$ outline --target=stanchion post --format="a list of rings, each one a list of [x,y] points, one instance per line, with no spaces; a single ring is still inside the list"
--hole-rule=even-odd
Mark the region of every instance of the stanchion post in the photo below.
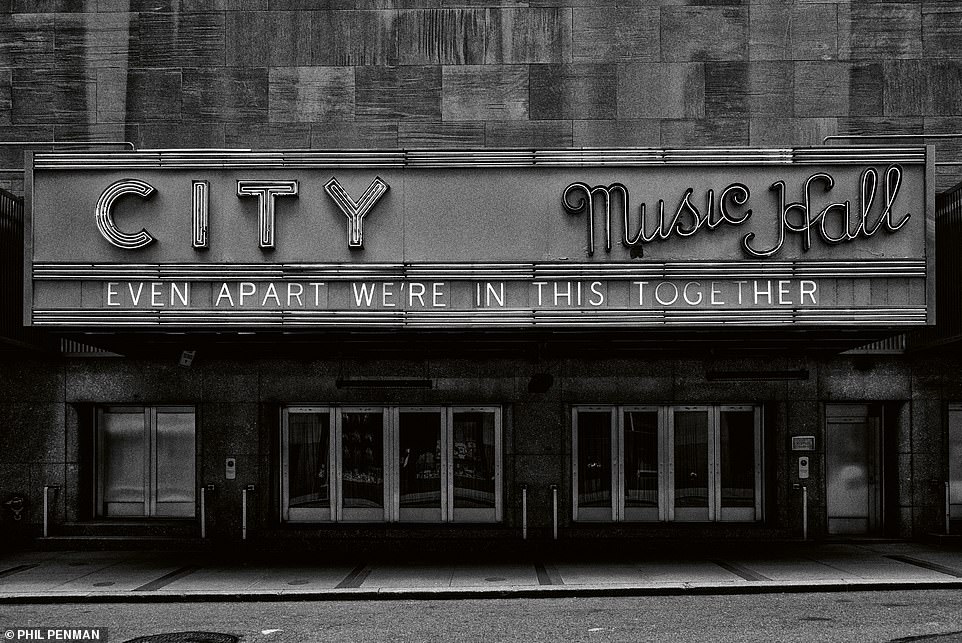
[[[945,483],[945,531],[946,535],[950,534],[951,511],[950,488],[950,484],[947,480]]]
[[[47,539],[49,532],[49,518],[48,514],[49,510],[48,494],[50,486],[46,485],[43,488],[43,537]]]
[[[803,505],[802,509],[803,513],[803,540],[807,541],[808,537],[808,501],[807,486],[803,485],[802,488],[802,501]]]
[[[247,505],[248,491],[253,489],[253,485],[247,485],[242,491],[242,540],[247,540]]]
[[[527,485],[522,485],[521,491],[522,493],[522,536],[523,540],[527,540],[528,534],[527,498]]]
[[[206,486],[202,485],[200,488],[200,535],[201,539],[206,539]]]
[[[553,539],[556,540],[558,539],[558,485],[551,485],[552,495],[553,526]]]

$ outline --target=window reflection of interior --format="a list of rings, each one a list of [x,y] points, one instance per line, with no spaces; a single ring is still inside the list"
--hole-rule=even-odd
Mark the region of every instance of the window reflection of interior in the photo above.
[[[284,520],[296,522],[333,521],[495,522],[501,520],[501,413],[498,407],[291,407],[283,410],[281,449],[281,503]]]
[[[584,521],[754,521],[762,519],[761,456],[762,439],[760,407],[748,405],[705,405],[695,406],[574,406],[572,415],[573,443],[573,519]]]
[[[658,419],[657,412],[643,411],[626,411],[624,415],[625,421],[625,465],[624,469],[625,501],[627,507],[641,507],[658,508]]]
[[[453,449],[454,473],[454,498],[455,508],[495,508],[495,415],[490,412],[454,412],[454,437]]]
[[[313,508],[326,506],[330,500],[330,482],[328,464],[329,432],[329,414],[300,414],[292,416],[290,420],[290,439],[289,464],[291,473],[290,506],[302,508]]]
[[[343,412],[342,419],[341,453],[342,457],[342,484],[343,506],[347,508],[382,508],[384,503],[383,428],[383,415],[379,413]]]

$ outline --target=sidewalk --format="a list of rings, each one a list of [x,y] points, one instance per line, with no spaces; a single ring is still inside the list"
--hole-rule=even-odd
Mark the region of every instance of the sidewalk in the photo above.
[[[351,561],[320,563],[313,561],[320,552],[294,558],[233,560],[200,553],[105,551],[23,551],[0,556],[0,603],[57,602],[105,602],[311,600],[362,600],[381,599],[667,595],[905,589],[962,588],[962,551],[914,543],[778,544],[765,548],[739,549],[714,548],[683,554],[674,551],[662,557],[655,550],[599,560],[584,559],[460,561]]]

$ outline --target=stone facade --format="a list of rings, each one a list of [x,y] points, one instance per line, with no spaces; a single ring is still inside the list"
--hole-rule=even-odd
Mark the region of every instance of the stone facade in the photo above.
[[[817,145],[833,134],[949,133],[962,131],[962,8],[953,0],[816,2],[805,0],[656,0],[642,4],[609,0],[253,0],[1,0],[0,5],[0,141],[127,140],[139,147],[324,148],[707,146],[770,146]],[[961,140],[938,140],[938,160],[955,160]],[[939,167],[940,190],[959,182],[959,166]],[[19,167],[21,149],[1,147],[2,167]],[[0,187],[23,190],[16,173],[0,176]]]
[[[886,501],[886,534],[916,538],[941,529],[945,472],[944,416],[947,403],[962,400],[962,378],[952,359],[907,360],[899,356],[820,359],[806,357],[698,359],[580,359],[445,358],[237,359],[200,357],[190,369],[178,366],[172,354],[169,359],[84,358],[44,361],[24,359],[4,362],[4,386],[0,388],[0,497],[25,492],[29,502],[25,520],[6,535],[38,535],[42,521],[42,486],[53,484],[51,517],[56,530],[92,519],[90,456],[84,454],[96,405],[193,404],[197,413],[198,484],[217,483],[207,505],[209,536],[226,541],[240,538],[240,490],[253,483],[250,527],[260,540],[323,535],[336,538],[383,535],[383,526],[367,532],[342,526],[338,533],[319,525],[278,530],[277,486],[279,453],[276,441],[281,406],[292,402],[357,405],[492,404],[504,407],[504,523],[474,530],[490,538],[514,538],[521,526],[519,487],[529,487],[529,525],[534,535],[551,533],[551,484],[560,486],[560,519],[567,536],[653,534],[663,537],[692,535],[692,527],[679,524],[638,526],[573,524],[571,520],[571,404],[653,404],[756,403],[764,406],[766,520],[759,524],[700,527],[705,535],[736,533],[744,537],[796,537],[801,531],[801,500],[793,476],[795,455],[789,449],[790,436],[811,434],[823,445],[824,403],[884,403],[887,415],[889,497]],[[354,390],[338,388],[337,378],[415,377],[433,380],[431,390]],[[810,510],[812,535],[825,535],[824,451],[819,447],[811,463]],[[710,371],[747,371],[755,369],[806,372],[791,381],[714,381]],[[552,375],[553,385],[545,392],[528,390],[530,378],[536,373]],[[237,480],[224,480],[223,465],[226,457],[237,457]],[[419,531],[388,526],[400,537]],[[464,535],[466,529],[451,527],[447,536]]]
[[[954,0],[816,2],[801,0],[654,0],[645,3],[597,0],[0,0],[0,141],[130,141],[138,148],[379,148],[817,146],[830,134],[962,133],[962,6]],[[505,357],[467,362],[452,360],[204,360],[185,370],[172,359],[47,359],[19,356],[2,364],[0,395],[0,497],[26,492],[29,509],[18,533],[36,535],[41,527],[42,485],[58,485],[52,517],[59,523],[83,519],[84,462],[79,437],[93,404],[177,403],[197,405],[201,481],[221,478],[224,456],[237,455],[240,475],[212,496],[210,529],[217,539],[237,538],[241,485],[257,484],[254,529],[276,528],[275,447],[279,404],[291,401],[398,403],[389,393],[356,400],[333,386],[333,373],[393,375],[410,373],[444,382],[435,392],[405,394],[404,403],[502,403],[512,411],[505,425],[505,529],[518,529],[518,485],[530,484],[533,528],[545,530],[549,522],[549,486],[570,477],[570,425],[566,404],[624,402],[635,394],[663,402],[764,402],[769,482],[768,525],[790,536],[800,528],[797,500],[789,475],[788,436],[802,432],[821,436],[821,402],[880,401],[896,415],[898,515],[888,517],[895,534],[914,537],[939,528],[943,489],[946,403],[962,399],[962,377],[951,360],[778,358],[811,374],[801,382],[712,383],[705,371],[720,366],[700,357],[669,360],[559,360],[539,363]],[[813,489],[813,530],[824,532],[824,488]],[[545,395],[527,391],[534,371],[552,374],[555,384]],[[962,139],[937,141],[937,161],[956,160]],[[948,165],[937,168],[939,190],[958,183],[962,168]],[[0,147],[0,168],[21,167],[22,147]],[[0,186],[22,193],[22,176],[4,172]],[[570,497],[562,496],[562,524],[569,524]],[[825,463],[815,459],[812,476],[818,478]]]

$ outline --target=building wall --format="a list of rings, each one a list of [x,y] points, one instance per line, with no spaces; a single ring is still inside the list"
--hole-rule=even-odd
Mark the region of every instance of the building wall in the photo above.
[[[440,359],[412,360],[379,359],[205,360],[202,353],[190,368],[179,367],[174,360],[139,360],[120,358],[76,358],[48,362],[24,360],[4,365],[5,383],[0,393],[0,499],[18,492],[28,497],[26,520],[14,525],[8,512],[0,512],[0,523],[13,528],[7,535],[39,534],[42,522],[42,486],[57,485],[51,509],[55,527],[89,518],[91,475],[83,470],[82,433],[92,431],[92,409],[103,404],[188,404],[197,407],[198,483],[218,486],[208,499],[208,527],[212,538],[239,540],[241,491],[248,483],[257,486],[251,501],[251,530],[271,538],[318,535],[317,527],[279,530],[278,461],[279,410],[286,403],[504,405],[504,523],[486,528],[448,528],[441,536],[478,532],[493,538],[514,538],[520,528],[520,485],[528,485],[532,534],[550,533],[551,485],[559,485],[561,526],[568,536],[647,534],[666,536],[738,533],[769,537],[796,536],[801,530],[801,497],[795,472],[797,454],[789,450],[791,435],[816,435],[817,446],[809,480],[811,534],[825,536],[824,404],[834,402],[884,402],[892,416],[892,479],[898,494],[887,517],[887,533],[910,537],[937,531],[942,526],[945,471],[944,418],[947,403],[962,401],[962,377],[949,361],[931,359],[915,362],[898,357],[856,357],[823,361],[800,357],[761,359],[549,359],[538,361],[504,358],[476,360]],[[571,404],[756,403],[765,407],[767,521],[760,525],[699,528],[684,525],[608,526],[571,523]],[[337,378],[429,378],[434,385],[430,390],[338,389]],[[715,381],[708,372],[773,370],[808,370],[806,379],[779,381]],[[320,532],[336,538],[384,535],[384,528],[376,525],[369,529],[347,527]],[[527,384],[535,373],[552,374],[555,383],[544,393],[530,392]],[[237,457],[237,480],[224,480],[224,460]],[[418,532],[388,527],[398,537]]]
[[[890,2],[743,1],[475,0],[0,0],[0,141],[130,141],[138,147],[362,148],[477,147],[772,146],[817,145],[830,134],[962,132],[962,6],[953,0]],[[426,361],[203,362],[184,370],[172,362],[107,359],[16,359],[4,364],[0,390],[0,497],[26,492],[30,507],[21,528],[39,531],[42,485],[60,485],[54,506],[58,521],[76,519],[81,476],[78,437],[85,408],[94,403],[196,403],[203,465],[198,477],[224,483],[212,497],[212,532],[223,537],[237,536],[240,485],[255,482],[260,526],[271,522],[271,442],[278,403],[293,401],[348,401],[329,373],[398,374],[413,371],[441,382],[424,400],[506,404],[506,525],[517,525],[517,484],[530,484],[533,525],[547,526],[549,487],[570,475],[569,403],[626,402],[629,390],[659,401],[765,402],[769,434],[776,440],[771,524],[797,530],[800,520],[787,443],[790,434],[821,434],[824,401],[893,401],[899,413],[899,533],[917,536],[941,524],[945,403],[962,400],[962,379],[950,362],[896,358],[800,359],[812,376],[804,382],[722,383],[705,381],[706,362],[698,359],[559,361],[536,365],[555,376],[555,385],[541,396],[526,392],[532,364],[508,359],[488,362]],[[22,147],[0,145],[0,168],[20,168]],[[224,456],[237,454],[241,473],[233,484],[221,481]],[[937,171],[940,190],[959,182],[962,166],[941,166]],[[962,139],[937,142],[938,161],[957,159]],[[824,489],[812,489],[814,531],[824,515]],[[352,401],[412,403],[410,391],[403,398],[386,393]],[[0,173],[0,187],[23,192],[20,174]],[[825,462],[815,459],[812,478],[818,479]],[[561,516],[571,515],[563,492]]]
[[[458,147],[769,146],[815,145],[831,134],[962,132],[962,8],[953,0],[819,2],[804,0],[664,0],[639,3],[605,0],[225,0],[0,0],[0,141],[129,140],[139,147],[374,148]],[[957,183],[962,169],[946,165],[938,170],[940,190]],[[939,160],[957,159],[962,140],[938,141]],[[0,146],[0,167],[19,167],[21,149]],[[23,189],[18,174],[0,175],[0,187]]]

